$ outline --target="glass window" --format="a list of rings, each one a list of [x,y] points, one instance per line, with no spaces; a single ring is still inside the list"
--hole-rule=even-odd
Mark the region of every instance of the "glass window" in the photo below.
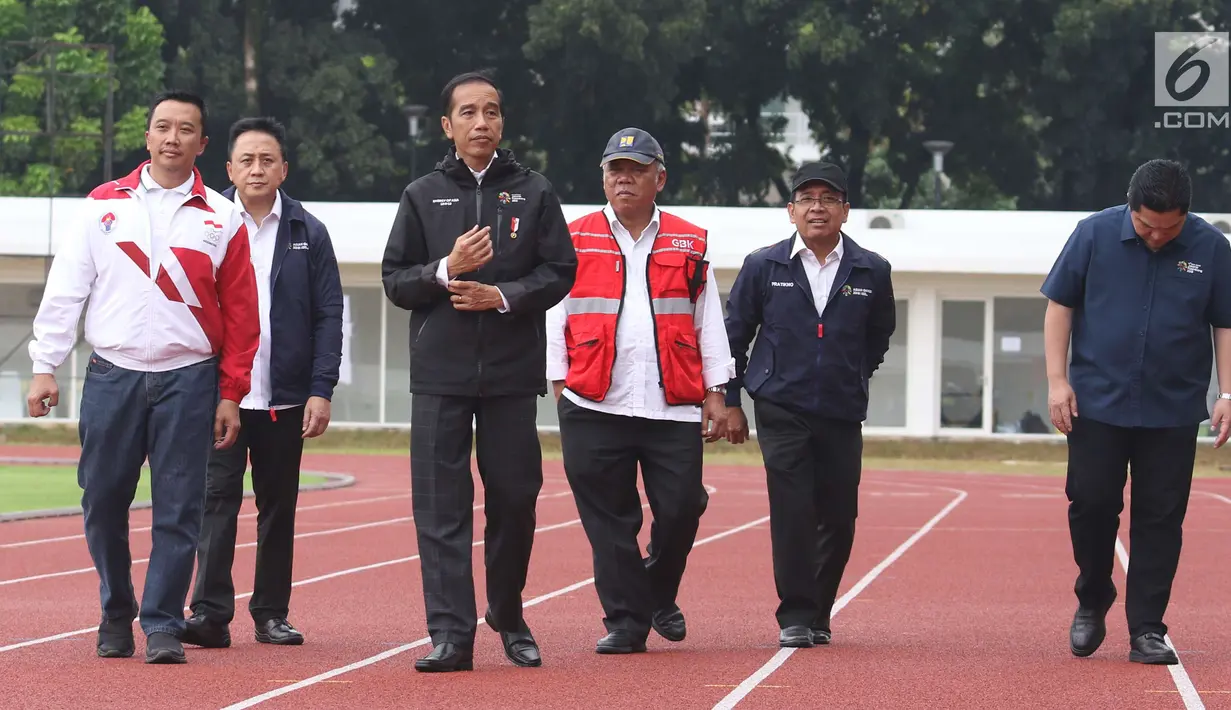
[[[536,424],[541,427],[544,426],[557,427],[559,423],[557,405],[552,387],[548,382],[548,393],[546,396],[537,398],[537,411]]]
[[[32,376],[32,364],[28,348],[33,335],[32,329],[43,289],[40,284],[0,284],[0,419],[17,419],[28,418],[26,399]],[[70,403],[73,391],[71,353],[56,374],[57,384],[61,391],[59,402],[48,417],[54,418],[67,418],[70,414]]]
[[[381,303],[384,297],[380,288],[344,288],[343,339],[342,360],[339,379],[332,402],[332,420],[339,422],[354,422],[371,423],[378,422],[381,383],[380,350],[382,346]]]
[[[1048,301],[1043,298],[996,298],[994,302],[993,365],[993,431],[1000,433],[1025,434],[1050,434],[1056,431],[1050,421],[1047,400],[1048,395],[1043,332],[1044,319]]]
[[[387,311],[386,343],[385,422],[393,424],[406,424],[410,422],[409,367],[410,362],[409,323],[411,312],[390,304],[387,299],[382,297],[382,305]]]
[[[981,429],[983,425],[984,342],[985,328],[984,316],[985,303],[981,301],[944,301],[942,305],[942,359],[940,393],[941,427]]]
[[[905,427],[906,421],[907,364],[908,360],[907,348],[908,300],[899,299],[895,301],[896,313],[896,325],[884,361],[870,380],[867,425],[883,427]]]

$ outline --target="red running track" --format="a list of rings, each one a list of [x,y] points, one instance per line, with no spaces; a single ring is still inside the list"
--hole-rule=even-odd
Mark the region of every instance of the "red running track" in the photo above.
[[[79,518],[0,524],[0,707],[299,707],[501,707],[570,708],[582,706],[645,707],[667,702],[679,708],[753,707],[936,708],[942,707],[1231,708],[1231,619],[1222,600],[1231,584],[1224,546],[1231,528],[1231,481],[1200,479],[1194,485],[1181,564],[1167,619],[1183,670],[1129,664],[1122,599],[1109,618],[1109,638],[1091,659],[1074,659],[1067,650],[1067,628],[1074,607],[1072,567],[1061,478],[866,471],[855,548],[844,579],[831,646],[794,651],[778,649],[764,475],[759,469],[710,466],[706,478],[713,491],[680,594],[690,633],[679,645],[651,635],[648,654],[599,657],[592,648],[603,632],[587,544],[559,465],[549,461],[529,581],[526,618],[538,637],[546,663],[539,669],[517,669],[504,660],[497,635],[480,625],[474,673],[424,675],[413,672],[413,660],[428,651],[410,506],[406,457],[310,457],[308,468],[355,474],[356,486],[302,496],[291,620],[308,635],[304,647],[275,648],[254,642],[242,598],[232,634],[236,645],[223,651],[188,647],[188,665],[148,667],[136,657],[118,661],[93,656],[98,581],[92,572],[12,582],[91,565],[81,538],[13,547],[13,543],[80,535]],[[480,611],[484,605],[481,496],[476,502],[476,595]],[[253,547],[236,551],[236,589],[251,590]],[[148,534],[134,536],[134,557],[148,551]],[[240,543],[254,540],[253,519],[243,520]],[[133,583],[140,589],[145,567],[136,565]],[[136,512],[133,525],[148,525],[148,513]],[[1126,512],[1121,539],[1129,544]],[[1115,579],[1123,591],[1123,566]]]

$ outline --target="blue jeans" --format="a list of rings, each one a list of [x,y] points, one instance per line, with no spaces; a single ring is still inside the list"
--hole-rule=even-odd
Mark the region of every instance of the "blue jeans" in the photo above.
[[[213,422],[220,395],[216,359],[170,371],[146,373],[121,368],[92,352],[88,363],[80,411],[81,456],[78,469],[87,544],[100,579],[100,597],[103,619],[130,622],[139,615],[144,634],[163,632],[179,637],[184,629],[184,604],[190,587],[204,502],[207,465],[213,443]],[[141,604],[138,610],[131,578],[131,554],[129,544],[129,508],[133,502],[143,463],[149,457],[152,500],[152,546]]]

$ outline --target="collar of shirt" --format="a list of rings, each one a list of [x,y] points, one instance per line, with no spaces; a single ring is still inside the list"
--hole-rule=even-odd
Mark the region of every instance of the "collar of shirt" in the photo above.
[[[824,264],[832,263],[836,261],[840,261],[844,253],[844,245],[845,235],[840,233],[838,241],[834,248],[826,257]],[[815,254],[810,251],[804,242],[802,236],[797,235],[790,258],[800,255],[804,251],[808,251],[815,260]]]
[[[164,188],[155,181],[150,173],[150,166],[146,165],[142,170],[141,175],[140,185],[145,192],[149,192],[164,191],[169,189]],[[180,194],[186,196],[190,194],[194,181],[194,176],[190,174],[189,178],[182,184],[169,190]]]
[[[495,159],[497,154],[494,152],[486,167],[479,171],[476,171],[463,161],[455,150],[455,157],[469,168],[477,182],[481,183],[486,173],[491,166]]]
[[[608,202],[603,209],[603,214],[607,219],[612,230],[613,235],[620,236],[621,234],[629,236],[636,243],[640,243],[640,237],[648,235],[652,237],[656,237],[660,228],[661,220],[661,215],[660,210],[655,203],[651,219],[647,226],[641,235],[632,235],[626,227],[620,222],[615,214],[612,206]]]
[[[275,200],[271,212],[266,216],[265,221],[272,217],[279,222],[281,218],[282,203],[280,190],[275,192]],[[241,210],[244,217],[256,224],[256,220],[251,215],[242,201],[238,191],[235,194],[235,203]],[[263,221],[258,227],[265,226]]]

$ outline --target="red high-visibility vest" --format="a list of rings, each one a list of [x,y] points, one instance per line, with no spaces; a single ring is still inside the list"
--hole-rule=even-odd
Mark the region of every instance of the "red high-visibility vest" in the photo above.
[[[627,278],[641,278],[642,274],[628,274],[625,259],[602,210],[584,216],[570,223],[570,232],[578,260],[575,284],[565,300],[566,314],[565,339],[569,364],[565,385],[576,394],[593,401],[603,401],[610,387],[616,350],[616,331]],[[705,395],[701,354],[694,322],[695,305],[706,278],[707,231],[673,215],[660,211],[660,227],[647,262],[646,274],[655,331],[660,380],[668,405],[702,405]]]

